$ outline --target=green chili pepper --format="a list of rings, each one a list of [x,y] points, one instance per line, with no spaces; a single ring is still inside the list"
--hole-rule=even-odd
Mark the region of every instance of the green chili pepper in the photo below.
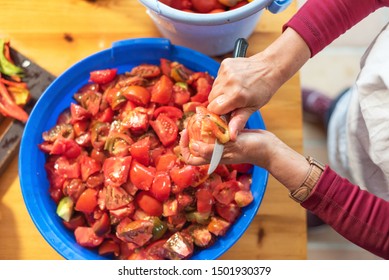
[[[4,47],[5,43],[4,39],[0,39],[0,72],[6,75],[11,76],[17,75],[18,76],[22,76],[22,75],[24,71],[23,69],[10,62],[5,56],[4,53]]]

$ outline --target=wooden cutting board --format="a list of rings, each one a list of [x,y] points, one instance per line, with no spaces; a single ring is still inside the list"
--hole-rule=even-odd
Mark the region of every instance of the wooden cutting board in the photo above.
[[[56,77],[41,67],[39,65],[16,50],[11,48],[11,55],[16,65],[21,67],[25,70],[25,75],[22,81],[26,82],[31,93],[31,98],[27,105],[24,108],[29,114],[39,97],[52,82]],[[22,122],[1,116],[0,117],[0,174],[2,174],[9,163],[18,152],[24,128],[24,124]]]

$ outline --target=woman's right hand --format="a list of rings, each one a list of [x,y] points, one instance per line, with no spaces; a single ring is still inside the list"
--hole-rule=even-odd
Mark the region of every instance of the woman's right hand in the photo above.
[[[235,142],[238,132],[242,130],[250,116],[269,101],[274,93],[283,82],[278,82],[277,74],[278,70],[274,69],[274,65],[261,53],[248,58],[228,58],[222,61],[219,71],[214,83],[208,99],[209,101],[208,109],[215,114],[222,115],[231,113],[231,117],[229,121],[229,128],[231,135],[231,140]]]
[[[226,58],[222,62],[208,99],[209,101],[208,110],[218,115],[231,114],[229,125],[230,136],[232,141],[236,141],[238,133],[243,129],[249,118],[254,112],[266,104],[280,87],[293,75],[297,72],[300,68],[310,57],[310,51],[308,47],[301,37],[293,30],[293,29],[288,28],[279,38],[262,52],[246,58]]]

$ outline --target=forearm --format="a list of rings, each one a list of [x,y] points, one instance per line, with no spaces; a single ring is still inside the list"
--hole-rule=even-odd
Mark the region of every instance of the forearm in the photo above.
[[[311,211],[347,239],[365,249],[377,255],[387,259],[389,258],[389,224],[387,221],[389,214],[389,202],[379,198],[368,192],[362,190],[357,186],[352,184],[346,179],[341,177],[327,166],[317,184],[306,201],[300,204],[305,208]]]
[[[263,139],[259,140],[256,149],[251,147],[247,148],[252,152],[250,154],[246,152],[246,158],[250,158],[252,155],[252,163],[267,169],[272,176],[286,187],[290,191],[292,192],[300,187],[306,177],[310,167],[310,165],[305,157],[292,149],[270,132],[262,132],[263,136]],[[253,151],[257,151],[258,154],[253,153]]]
[[[381,7],[389,5],[389,0],[362,0],[358,1],[352,0],[308,0],[290,20],[290,21],[285,24],[284,29],[290,27],[297,31],[308,45],[311,51],[311,56],[315,55],[346,31],[376,10]]]
[[[302,66],[308,61],[311,55],[310,50],[307,44],[297,32],[291,28],[287,28],[280,37],[279,37],[268,47],[261,53],[254,56],[267,61],[273,67],[269,67],[272,71],[269,80],[274,82],[273,89],[273,93],[295,74],[299,71]]]

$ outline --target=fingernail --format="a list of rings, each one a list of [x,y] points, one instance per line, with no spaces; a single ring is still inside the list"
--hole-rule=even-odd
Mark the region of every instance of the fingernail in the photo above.
[[[190,146],[190,150],[194,152],[197,152],[199,150],[199,146],[196,142],[192,142]]]
[[[216,103],[219,105],[223,105],[223,104],[225,101],[225,99],[223,95],[219,96],[216,100]]]

